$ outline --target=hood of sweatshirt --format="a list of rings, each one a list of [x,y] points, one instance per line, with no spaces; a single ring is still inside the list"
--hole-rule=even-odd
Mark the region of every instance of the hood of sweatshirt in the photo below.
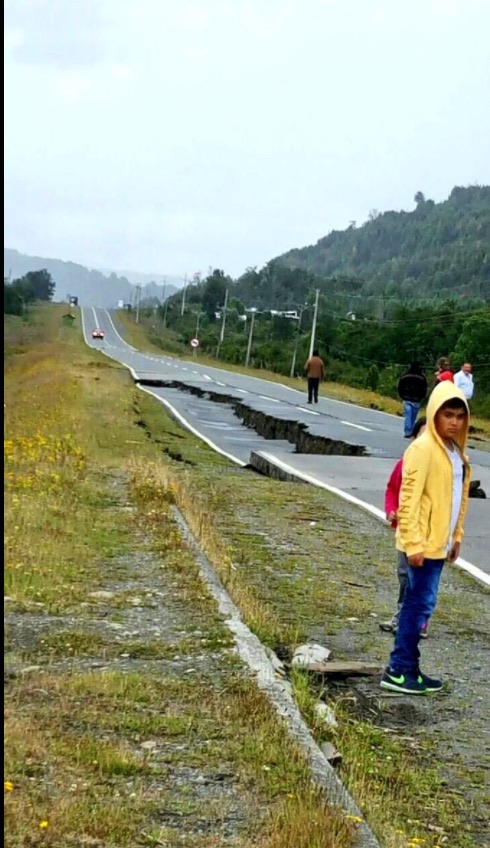
[[[460,449],[462,454],[466,454],[466,448],[469,429],[469,409],[467,401],[462,391],[450,381],[443,381],[435,387],[430,396],[426,411],[427,423],[427,428],[431,434],[443,448],[444,444],[435,427],[435,417],[440,408],[448,401],[454,398],[462,400],[467,410],[467,414],[465,424],[458,437],[455,441]]]

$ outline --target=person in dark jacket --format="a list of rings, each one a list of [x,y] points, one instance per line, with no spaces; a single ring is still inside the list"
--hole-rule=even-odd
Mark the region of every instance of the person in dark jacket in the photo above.
[[[423,373],[421,365],[417,362],[413,362],[407,372],[402,375],[398,384],[398,393],[403,402],[404,422],[404,437],[408,439],[411,438],[419,410],[423,401],[427,395],[428,387],[427,379]]]

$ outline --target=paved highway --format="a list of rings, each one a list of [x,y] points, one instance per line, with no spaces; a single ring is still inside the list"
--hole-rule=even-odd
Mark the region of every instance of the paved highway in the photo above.
[[[402,419],[396,416],[346,403],[322,396],[313,408],[307,405],[305,394],[282,384],[202,365],[196,357],[187,361],[140,352],[126,343],[117,330],[116,321],[107,310],[84,308],[82,312],[87,342],[131,369],[134,378],[147,384],[147,390],[170,408],[180,420],[213,447],[241,465],[249,464],[252,455],[254,465],[258,466],[257,455],[267,453],[267,463],[273,462],[279,477],[283,466],[288,469],[281,476],[292,476],[291,470],[300,478],[331,489],[341,489],[351,500],[369,504],[373,514],[381,514],[383,481],[394,460],[401,456],[407,445],[402,433]],[[229,405],[209,401],[209,393],[243,402],[252,411],[280,423],[283,430],[289,422],[301,422],[311,435],[336,441],[336,449],[352,454],[362,452],[363,456],[325,456],[298,454],[294,445],[284,438],[270,442],[242,423]],[[490,574],[490,563],[487,553],[490,541],[488,500],[471,499],[464,553],[474,565]],[[470,452],[474,478],[482,479],[482,484],[490,495],[490,453],[472,448]],[[98,326],[106,333],[103,341],[91,339],[91,331]],[[153,385],[159,383],[173,383],[174,387]]]

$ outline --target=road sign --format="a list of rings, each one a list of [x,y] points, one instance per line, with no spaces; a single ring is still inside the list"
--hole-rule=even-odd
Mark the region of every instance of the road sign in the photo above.
[[[195,349],[199,347],[200,343],[198,339],[197,338],[193,338],[190,343],[191,347]]]

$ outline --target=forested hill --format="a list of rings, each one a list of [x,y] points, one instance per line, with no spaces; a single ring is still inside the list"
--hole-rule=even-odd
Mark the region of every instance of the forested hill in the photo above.
[[[415,195],[416,208],[411,212],[371,212],[367,222],[357,228],[354,223],[345,231],[333,231],[314,245],[289,251],[274,261],[293,269],[298,268],[327,278],[344,277],[359,280],[359,291],[367,296],[377,294],[407,300],[430,296],[435,298],[465,295],[471,299],[490,299],[490,187],[486,186],[454,187],[447,201],[436,203],[419,192]]]

